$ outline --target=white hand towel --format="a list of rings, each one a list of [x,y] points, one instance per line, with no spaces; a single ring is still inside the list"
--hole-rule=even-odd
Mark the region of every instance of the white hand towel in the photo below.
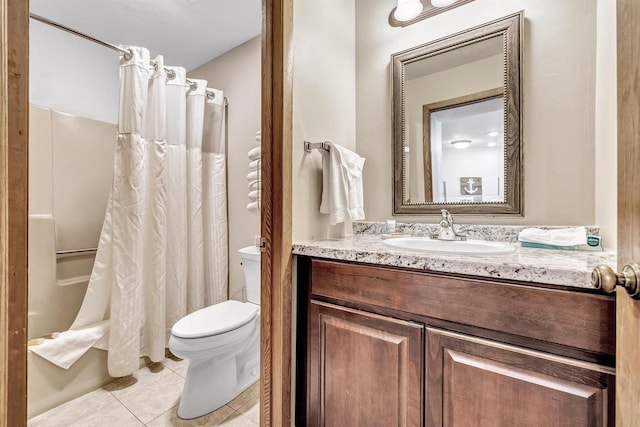
[[[254,190],[260,191],[261,189],[261,180],[257,179],[258,180],[251,181],[248,185],[248,190],[251,191],[256,191]]]
[[[258,160],[254,160],[249,163],[249,167],[250,171],[256,170],[260,169],[261,160],[259,158]]]
[[[64,369],[68,369],[71,366],[92,347],[97,344],[107,333],[109,329],[109,319],[78,330],[70,330],[59,333],[55,338],[49,339],[45,339],[43,343],[27,347],[32,351],[52,363]]]
[[[331,144],[329,151],[321,150],[323,158],[323,189],[320,209],[321,213],[330,215],[329,222],[333,225],[349,220],[364,220],[362,177],[362,171],[365,159],[353,152],[337,144]]]
[[[247,204],[247,209],[251,212],[257,212],[260,210],[260,206],[258,201],[257,201]]]
[[[254,191],[250,191],[248,194],[249,200],[253,202],[254,201],[258,201],[260,196],[260,192],[256,190]]]
[[[569,228],[545,230],[537,228],[529,228],[522,230],[519,234],[519,241],[559,246],[568,246],[585,245],[587,242],[587,233],[585,227],[572,227],[574,228]]]
[[[248,182],[252,182],[256,180],[260,180],[260,171],[258,170],[259,171],[254,171],[250,172],[247,176],[247,180]]]
[[[261,147],[255,147],[248,152],[248,156],[251,161],[257,160],[261,158]]]

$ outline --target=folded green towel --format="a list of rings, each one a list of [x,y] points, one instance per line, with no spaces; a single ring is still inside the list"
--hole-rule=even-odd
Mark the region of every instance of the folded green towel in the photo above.
[[[601,237],[592,235],[587,236],[586,244],[574,245],[569,245],[565,246],[522,241],[521,242],[522,247],[539,248],[543,249],[566,250],[576,250],[599,251],[603,250],[601,243]]]

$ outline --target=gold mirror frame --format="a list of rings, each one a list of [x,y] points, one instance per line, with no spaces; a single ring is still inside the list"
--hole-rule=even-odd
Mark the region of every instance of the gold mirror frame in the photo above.
[[[522,93],[521,89],[523,12],[520,12],[471,29],[407,50],[393,54],[391,58],[392,68],[393,157],[394,167],[393,186],[394,190],[393,209],[394,215],[410,215],[439,214],[443,207],[455,214],[474,215],[507,215],[523,216],[523,160],[522,137]],[[504,182],[504,202],[454,203],[407,203],[404,196],[406,190],[404,185],[405,99],[404,87],[405,75],[405,65],[459,48],[471,45],[495,37],[502,37],[504,58],[504,136],[505,173]]]

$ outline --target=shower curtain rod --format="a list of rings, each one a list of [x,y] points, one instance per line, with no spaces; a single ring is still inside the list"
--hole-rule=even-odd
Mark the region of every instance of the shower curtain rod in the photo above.
[[[117,45],[100,40],[49,19],[33,13],[29,13],[30,18],[43,23],[90,41],[118,52],[123,55],[125,59],[129,60],[132,56],[132,52],[128,49],[123,48]],[[189,79],[185,79],[191,90],[197,89],[197,83]],[[175,78],[175,73],[172,69],[165,68],[166,73],[170,79]],[[215,93],[209,90],[206,90],[206,96],[210,99],[215,99]],[[224,105],[228,106],[229,102],[227,96],[224,99]]]

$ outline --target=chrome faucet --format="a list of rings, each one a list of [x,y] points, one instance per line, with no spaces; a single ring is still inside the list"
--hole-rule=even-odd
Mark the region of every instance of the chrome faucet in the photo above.
[[[442,219],[440,220],[439,225],[441,228],[438,234],[433,234],[431,238],[440,240],[453,241],[463,241],[467,239],[466,236],[462,236],[455,233],[453,219],[449,211],[445,209],[441,210],[442,215]]]

